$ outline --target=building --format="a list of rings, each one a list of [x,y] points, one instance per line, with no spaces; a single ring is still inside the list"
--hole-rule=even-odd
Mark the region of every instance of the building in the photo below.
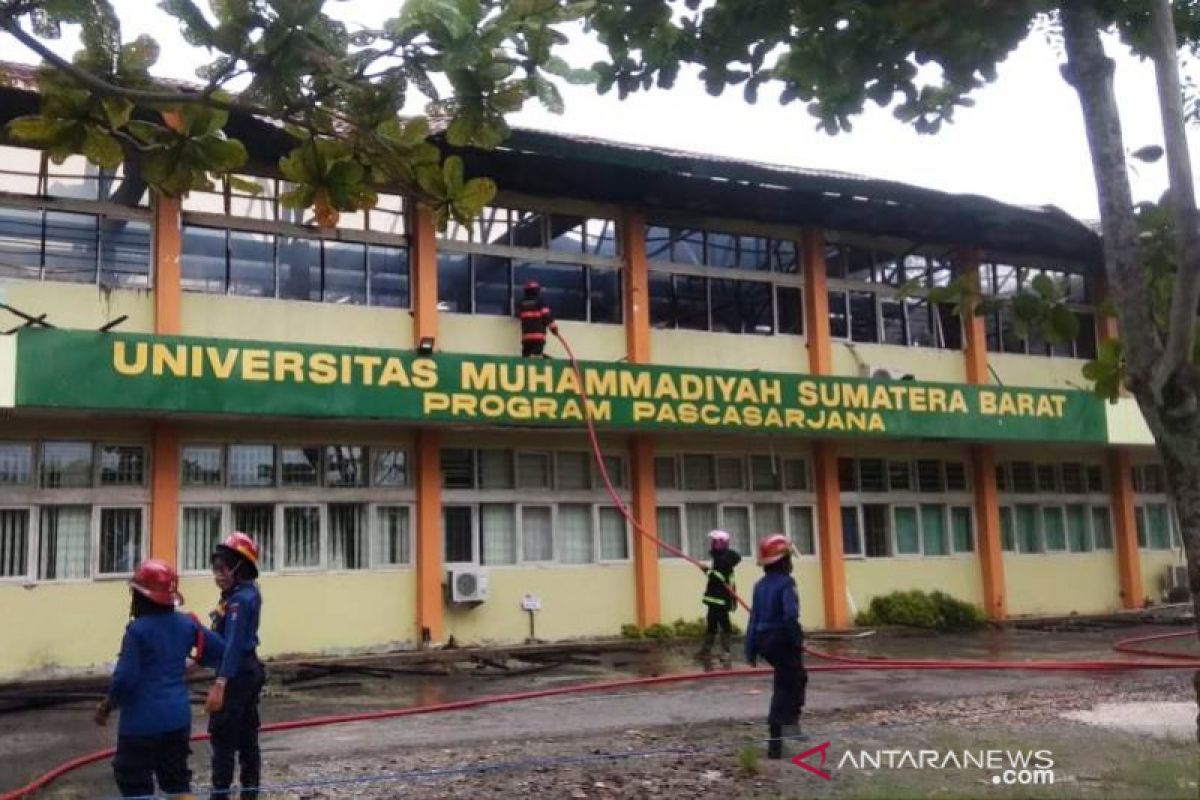
[[[350,652],[431,641],[515,641],[528,635],[525,595],[536,600],[539,638],[614,636],[623,624],[699,617],[702,578],[628,528],[596,473],[574,383],[556,342],[551,362],[520,361],[512,305],[523,282],[538,279],[580,358],[599,419],[604,462],[634,513],[664,540],[702,557],[706,531],[723,526],[744,553],[767,532],[787,531],[796,545],[804,624],[844,629],[873,596],[900,588],[940,589],[981,606],[991,616],[1110,611],[1158,598],[1169,567],[1181,563],[1176,532],[1147,430],[1129,400],[1109,407],[1086,392],[1080,368],[1113,325],[1093,311],[1103,292],[1095,234],[1054,208],[1025,208],[850,175],[770,166],[521,130],[495,153],[465,152],[469,172],[495,176],[503,193],[471,226],[435,231],[428,213],[395,194],[323,231],[278,206],[280,135],[268,125],[236,118],[231,126],[250,149],[257,195],[223,187],[177,200],[150,197],[136,175],[98,173],[76,157],[56,166],[35,151],[3,146],[0,191],[0,555],[0,678],[87,668],[112,660],[129,603],[125,580],[138,560],[151,555],[177,562],[190,607],[203,613],[216,598],[207,565],[213,543],[238,528],[264,546],[264,653]],[[937,286],[961,272],[978,275],[984,293],[1004,294],[1042,274],[1068,281],[1081,326],[1077,341],[1058,345],[1018,337],[1009,318],[962,320],[900,285]],[[487,574],[487,600],[454,603],[445,586],[450,569]],[[37,98],[21,79],[0,87],[4,119],[32,111]]]

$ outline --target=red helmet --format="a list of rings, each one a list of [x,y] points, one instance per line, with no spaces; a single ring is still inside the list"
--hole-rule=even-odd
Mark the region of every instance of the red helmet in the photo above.
[[[184,601],[178,590],[178,574],[172,566],[160,559],[148,559],[138,566],[129,585],[133,589],[155,603],[166,606],[181,605]]]
[[[773,534],[760,541],[759,546],[758,564],[765,566],[777,562],[791,553],[791,545],[787,537],[783,534]]]
[[[249,563],[255,576],[258,574],[259,548],[252,538],[241,532],[234,532],[215,548],[213,555],[218,555],[233,558],[243,562]]]
[[[527,296],[535,295],[541,291],[541,286],[537,281],[531,280],[524,284],[524,291]]]

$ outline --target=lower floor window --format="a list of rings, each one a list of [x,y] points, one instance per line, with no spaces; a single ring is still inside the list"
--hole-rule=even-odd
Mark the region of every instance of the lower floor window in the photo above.
[[[629,529],[621,512],[614,506],[583,503],[537,504],[482,503],[478,504],[453,504],[442,507],[444,559],[447,564],[477,564],[489,566],[552,562],[578,564],[627,560],[629,556]]]
[[[938,503],[906,504],[876,504],[844,505],[841,510],[844,555],[853,557],[882,558],[897,556],[945,556],[954,553],[974,553],[973,513],[969,506]]]
[[[1171,509],[1167,503],[1148,503],[1137,507],[1136,519],[1139,547],[1143,549],[1162,550],[1168,550],[1172,548],[1173,528]]]
[[[144,510],[143,506],[98,506],[75,504],[0,508],[0,578],[20,578],[32,576],[41,581],[76,580],[100,576],[131,574],[145,555]]]
[[[1113,540],[1111,517],[1109,507],[1103,504],[1074,503],[1065,505],[1051,504],[1020,503],[1020,504],[1000,506],[1001,544],[1003,551],[1027,554],[1072,552],[1078,553],[1113,549]]]

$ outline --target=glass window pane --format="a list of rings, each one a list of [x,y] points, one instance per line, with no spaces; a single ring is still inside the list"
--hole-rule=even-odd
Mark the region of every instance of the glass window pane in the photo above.
[[[893,520],[895,528],[896,552],[900,555],[919,555],[921,551],[920,532],[918,525],[916,508],[907,506],[895,506],[893,510]]]
[[[681,509],[675,506],[659,506],[656,510],[657,538],[663,543],[669,545],[679,551],[683,550]],[[676,553],[664,547],[659,546],[659,558],[679,558]]]
[[[0,577],[26,577],[28,569],[28,551],[30,510],[22,508],[0,509]]]
[[[41,483],[42,488],[80,488],[92,486],[93,447],[91,443],[83,442],[47,442],[42,444],[42,452],[40,469]]]
[[[586,249],[584,243],[585,236],[584,231],[585,220],[581,217],[558,214],[551,214],[549,218],[550,226],[550,236],[549,249],[569,253],[580,253]]]
[[[788,509],[792,543],[801,556],[816,555],[815,527],[813,521],[813,509],[809,506],[793,506]]]
[[[654,460],[654,468],[655,488],[660,489],[674,490],[679,488],[676,457],[672,456],[657,456]]]
[[[204,506],[200,507],[183,507],[182,512],[180,539],[180,563],[183,571],[207,571],[210,566],[210,557],[216,545],[221,541],[222,523],[222,509],[217,506]]]
[[[682,275],[673,275],[675,306],[675,326],[681,329],[700,330],[709,330],[708,278]]]
[[[603,506],[598,509],[600,536],[600,558],[607,561],[620,560],[625,560],[629,558],[628,544],[628,530],[626,520],[617,508],[608,506]]]
[[[782,487],[782,474],[778,457],[756,455],[751,457],[752,487],[754,491],[779,491]]]
[[[392,247],[371,244],[367,249],[367,262],[370,275],[370,304],[376,306],[407,308],[409,304],[409,272],[408,249],[400,247]]]
[[[591,563],[595,560],[593,531],[591,506],[580,504],[561,504],[558,509],[558,521],[557,528],[559,560],[564,563]]]
[[[880,303],[883,343],[894,345],[905,346],[908,342],[908,326],[906,321],[904,301],[899,300],[883,299]]]
[[[440,458],[444,489],[469,489],[475,487],[475,452],[469,449],[459,448],[441,450]]]
[[[968,488],[966,466],[963,462],[955,461],[948,461],[944,463],[946,483],[946,490],[951,492],[960,491],[966,491]]]
[[[1065,551],[1067,547],[1065,517],[1063,508],[1059,506],[1043,506],[1042,511],[1043,535],[1046,551]]]
[[[858,459],[860,490],[864,492],[882,492],[887,490],[887,476],[884,459],[876,458],[862,458]]]
[[[284,543],[284,568],[301,568],[318,567],[321,561],[320,540],[320,508],[316,506],[290,506],[283,509]]]
[[[944,506],[937,504],[922,504],[921,509],[922,539],[924,556],[938,556],[948,554],[948,547],[945,523]]]
[[[409,485],[407,454],[406,450],[394,448],[372,448],[373,472],[375,486],[401,487]]]
[[[228,240],[229,254],[229,293],[239,295],[261,297],[275,297],[274,254],[275,240],[273,235],[234,231],[230,231]]]
[[[922,492],[944,492],[943,462],[939,460],[921,459],[916,462],[918,490]]]
[[[507,316],[512,315],[512,303],[513,291],[511,263],[509,259],[491,255],[473,255],[472,260],[474,276],[474,313]]]
[[[864,536],[865,556],[874,558],[889,557],[893,556],[888,519],[888,506],[881,504],[867,504],[862,507],[863,530]]]
[[[844,556],[863,555],[863,548],[859,520],[858,506],[841,506],[841,512],[843,547]]]
[[[799,272],[799,261],[794,242],[789,240],[770,240],[772,269],[777,272],[795,274]]]
[[[473,534],[473,511],[471,507],[461,506],[443,506],[443,523],[444,559],[447,564],[474,562]]]
[[[316,447],[289,447],[285,446],[280,448],[280,462],[281,482],[282,486],[319,486],[320,476],[321,449]]]
[[[232,506],[233,530],[243,532],[252,538],[259,547],[260,557],[260,572],[270,572],[276,568],[275,527],[275,507],[269,504],[239,504]]]
[[[283,299],[318,301],[322,300],[321,245],[320,240],[292,237],[279,237],[279,297]]]
[[[588,308],[585,278],[585,269],[582,265],[532,262],[515,262],[514,267],[513,289],[519,301],[524,285],[531,280],[541,284],[543,298],[553,311],[555,319],[586,321]]]
[[[694,491],[708,491],[716,489],[716,477],[714,466],[713,457],[708,455],[693,455],[689,454],[682,457],[684,489]]]
[[[801,458],[788,458],[783,461],[784,473],[784,488],[788,490],[809,491],[809,479],[806,460]]]
[[[1067,524],[1069,548],[1073,552],[1086,552],[1093,550],[1088,529],[1088,506],[1073,503],[1067,507]]]
[[[905,461],[888,461],[888,475],[889,487],[895,491],[907,491],[912,489],[912,473],[911,462]]]
[[[148,223],[101,217],[100,280],[103,286],[127,288],[145,288],[149,287],[150,251],[150,229]]]
[[[744,236],[738,236],[738,245],[737,266],[742,269],[767,271],[771,268],[771,240],[760,236]]]
[[[760,540],[773,534],[785,533],[784,513],[782,504],[770,503],[760,503],[754,505],[754,540]],[[753,539],[749,544],[752,549],[754,545]]]
[[[712,280],[711,286],[712,330],[717,332],[770,334],[774,331],[771,284],[748,281],[724,280]]]
[[[688,503],[685,508],[685,513],[688,555],[697,559],[705,558],[709,549],[707,536],[710,531],[718,527],[718,510],[715,504]]]
[[[1135,509],[1135,517],[1137,532],[1137,539],[1139,548],[1148,548],[1148,536],[1146,518],[1146,510],[1145,506],[1137,506]]]
[[[547,221],[545,213],[533,211],[510,209],[511,227],[509,231],[510,242],[513,246],[538,249],[547,247],[546,225]]]
[[[1113,546],[1111,520],[1108,506],[1093,506],[1091,511],[1092,517],[1092,526],[1095,548],[1100,549],[1111,550]]]
[[[856,492],[858,489],[858,474],[856,460],[852,458],[838,458],[838,470],[839,490],[846,492]]]
[[[100,461],[100,482],[102,486],[142,486],[145,480],[146,452],[144,447],[136,446],[107,445],[102,447]]]
[[[778,286],[775,288],[778,326],[778,333],[792,335],[802,335],[804,331],[803,321],[804,315],[802,292],[798,287]]]
[[[954,552],[959,553],[975,552],[971,509],[967,507],[956,506],[951,508],[951,521],[954,545]]]
[[[604,455],[602,460],[609,479],[614,488],[622,489],[627,487],[625,476],[624,459],[617,455]],[[598,467],[593,463],[592,467],[593,475],[593,488],[602,489],[606,488]]]
[[[32,445],[25,443],[0,443],[0,486],[16,486],[29,484],[32,478]]]
[[[95,215],[55,212],[47,211],[44,216],[44,276],[45,280],[80,283],[96,283],[98,255],[98,219]]]
[[[616,222],[608,219],[588,219],[585,224],[586,230],[585,251],[594,255],[608,257],[614,257],[619,256],[616,227]]]
[[[1013,508],[1009,506],[1001,506],[999,510],[1000,514],[1000,521],[1002,545],[1002,550],[1009,552],[1017,552],[1017,542]]]
[[[548,506],[522,506],[522,559],[527,562],[545,562],[554,560],[553,541],[552,509]]]
[[[878,341],[878,323],[875,300],[875,294],[868,292],[849,292],[850,321],[850,337],[853,342],[874,343]]]
[[[471,296],[472,292],[469,255],[439,250],[437,255],[438,273],[438,305],[440,310],[457,313],[471,313]]]
[[[830,334],[833,339],[849,339],[849,320],[848,297],[846,292],[841,290],[829,290],[828,295],[829,316],[830,324]]]
[[[1149,532],[1149,545],[1151,549],[1162,550],[1169,550],[1171,546],[1170,541],[1170,516],[1169,507],[1165,504],[1156,503],[1146,506]]]
[[[670,256],[671,260],[679,263],[699,265],[704,263],[704,235],[702,231],[695,229],[672,227],[669,232],[671,243]]]
[[[621,296],[621,274],[619,270],[594,267],[589,267],[588,284],[588,295],[590,307],[590,321],[594,323],[621,323],[623,318]]]
[[[517,559],[517,547],[515,507],[509,504],[484,504],[480,506],[481,564],[488,565],[515,564]]]
[[[10,208],[0,208],[0,276],[37,280],[41,278],[42,252],[42,222],[43,212],[34,210],[25,210]]]
[[[42,506],[39,513],[38,550],[38,571],[37,576],[39,580],[63,580],[87,578],[91,572],[91,508],[87,506]]]
[[[1036,471],[1037,491],[1043,493],[1054,493],[1058,491],[1057,471],[1054,464],[1037,464]]]
[[[523,488],[550,488],[550,458],[548,453],[529,453],[523,452],[517,454],[518,464],[518,487]]]
[[[590,488],[590,454],[585,452],[558,452],[556,456],[556,487],[560,490],[578,490]]]
[[[662,226],[648,225],[646,229],[646,259],[651,260],[661,260],[670,261],[671,235],[670,229]]]
[[[374,544],[372,554],[372,566],[399,565],[408,565],[411,561],[410,510],[407,506],[379,506],[376,510],[376,525],[373,531]]]
[[[361,487],[367,485],[367,465],[365,448],[358,446],[326,446],[325,451],[325,485],[332,487]]]
[[[913,346],[924,347],[935,347],[933,336],[933,325],[928,301],[918,298],[908,298],[905,302],[905,309],[908,326],[908,343]]]
[[[731,537],[731,547],[741,553],[752,553],[752,531],[750,515],[750,508],[746,506],[722,506],[721,511],[721,528],[730,533]]]
[[[1102,468],[1098,466],[1089,466],[1086,468],[1087,484],[1087,488],[1089,492],[1096,493],[1104,492],[1106,483],[1104,477],[1104,472]]]
[[[730,234],[709,231],[706,236],[707,241],[706,254],[702,262],[715,267],[737,267],[737,236]]]
[[[223,481],[222,458],[222,447],[218,445],[187,445],[182,448],[182,482],[184,486],[221,486]]]
[[[1011,463],[1010,467],[1012,490],[1018,493],[1033,493],[1035,490],[1035,472],[1033,463],[1020,461]]]
[[[721,456],[717,458],[718,466],[718,489],[725,490],[743,490],[746,488],[745,461],[741,456]]]
[[[1083,465],[1076,462],[1069,462],[1061,465],[1062,491],[1067,494],[1082,494],[1086,491]]]
[[[672,275],[666,273],[651,271],[649,277],[650,323],[652,327],[662,329],[670,329],[676,327],[676,316]]]
[[[939,303],[936,307],[936,314],[941,347],[952,350],[963,350],[963,329],[961,317],[954,312],[953,306],[945,303]],[[989,339],[991,329],[989,326]]]
[[[515,482],[513,452],[509,450],[489,450],[479,450],[479,486],[483,489],[513,489]]]
[[[366,255],[366,245],[353,243],[327,241],[323,243],[324,271],[323,301],[341,304],[365,304],[367,300]]]
[[[270,445],[229,445],[229,469],[230,487],[268,487],[274,485],[275,470],[274,459],[274,447]]]
[[[141,560],[142,546],[142,513],[140,508],[104,508],[100,510],[99,574],[131,574]]]

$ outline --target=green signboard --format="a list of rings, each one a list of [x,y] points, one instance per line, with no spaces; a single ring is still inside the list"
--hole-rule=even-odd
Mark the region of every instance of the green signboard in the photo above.
[[[454,423],[575,427],[584,423],[583,389],[599,427],[616,430],[683,430],[831,436],[838,435],[995,441],[1103,442],[1106,436],[1103,403],[1087,392],[820,377],[798,374],[581,362],[582,387],[569,362],[458,354],[419,355],[408,351],[211,339],[33,329],[17,335],[15,405],[29,407],[419,421]]]

